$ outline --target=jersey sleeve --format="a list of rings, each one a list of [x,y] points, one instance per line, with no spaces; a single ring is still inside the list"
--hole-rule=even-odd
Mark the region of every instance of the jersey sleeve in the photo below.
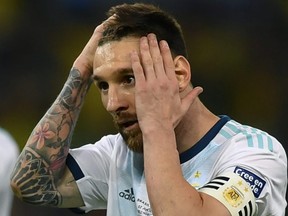
[[[225,149],[221,157],[215,166],[219,167],[216,176],[218,176],[227,172],[233,172],[244,180],[249,186],[249,190],[251,190],[256,200],[256,204],[258,211],[258,215],[271,215],[284,216],[287,203],[286,204],[285,196],[287,188],[287,158],[283,146],[273,137],[262,131],[253,128],[249,128],[234,136],[225,143]]]
[[[216,177],[212,180],[199,189],[199,191],[207,194],[213,197],[219,201],[228,209],[232,216],[251,215],[251,216],[256,215],[257,209],[255,202],[255,197],[252,191],[247,182],[240,177],[240,176],[236,174],[231,172],[232,173],[226,173]]]
[[[109,139],[112,137],[106,136],[99,141],[94,144],[88,144],[76,149],[71,149],[67,158],[66,164],[72,173],[75,179],[83,200],[85,205],[79,209],[83,212],[88,212],[94,209],[103,209],[107,207],[108,182],[109,176],[109,168],[111,160],[111,155],[113,150],[113,146]]]

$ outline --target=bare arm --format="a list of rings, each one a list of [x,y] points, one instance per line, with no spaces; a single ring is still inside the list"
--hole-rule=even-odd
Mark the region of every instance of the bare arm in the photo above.
[[[13,190],[18,197],[24,201],[32,204],[41,205],[46,205],[56,207],[79,207],[83,205],[83,202],[74,179],[65,163],[69,149],[73,132],[83,104],[85,96],[91,83],[91,76],[93,68],[93,60],[95,51],[99,40],[102,36],[105,21],[95,29],[94,33],[81,53],[74,63],[67,80],[60,94],[50,108],[36,126],[32,132],[17,162],[13,173],[11,177],[11,185]]]
[[[159,47],[155,35],[149,35],[140,39],[140,57],[135,53],[131,54],[132,65],[136,81],[135,95],[137,115],[143,136],[144,160],[145,175],[148,194],[154,216],[172,216],[177,215],[186,216],[213,215],[230,216],[228,210],[219,202],[215,199],[196,190],[185,180],[182,174],[176,142],[174,128],[179,122],[188,110],[190,106],[201,92],[201,88],[195,88],[180,97],[179,90],[179,84],[175,74],[175,67],[168,45],[165,41],[161,41]]]
[[[13,190],[15,191],[16,195],[25,201],[33,204],[57,206],[61,206],[63,201],[62,196],[57,189],[57,185],[63,176],[65,169],[65,162],[74,128],[83,104],[84,97],[89,87],[89,79],[85,80],[82,78],[78,69],[73,68],[61,92],[55,102],[36,126],[32,132],[19,158],[13,174],[12,183]]]

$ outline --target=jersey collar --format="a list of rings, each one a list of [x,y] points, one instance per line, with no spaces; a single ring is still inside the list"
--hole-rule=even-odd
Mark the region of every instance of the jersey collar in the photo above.
[[[218,121],[197,143],[187,150],[183,152],[179,155],[180,157],[180,162],[181,164],[184,163],[189,160],[195,156],[205,148],[218,133],[221,129],[231,118],[225,115],[221,115],[219,120]]]

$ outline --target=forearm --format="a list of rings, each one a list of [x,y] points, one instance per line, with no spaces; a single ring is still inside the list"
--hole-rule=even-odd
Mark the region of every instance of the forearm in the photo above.
[[[34,204],[39,204],[56,206],[61,205],[61,196],[57,191],[57,183],[61,176],[65,167],[65,162],[68,152],[74,127],[75,127],[85,96],[90,85],[90,80],[86,78],[85,80],[81,77],[80,73],[77,69],[73,68],[60,94],[50,108],[36,126],[32,132],[19,158],[12,176],[11,185],[17,196],[18,196],[25,201]]]
[[[151,204],[153,215],[158,216],[163,215],[167,216],[172,215],[202,215],[200,213],[202,205],[202,200],[200,195],[183,177],[179,159],[179,154],[176,148],[176,142],[173,129],[159,129],[161,126],[156,129],[152,130],[148,133],[143,132],[144,152],[145,175],[149,199]]]

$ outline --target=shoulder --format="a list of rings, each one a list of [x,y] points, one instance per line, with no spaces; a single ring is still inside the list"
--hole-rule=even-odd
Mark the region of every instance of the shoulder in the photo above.
[[[13,138],[10,133],[9,133],[5,130],[1,128],[0,129],[0,141],[3,142],[4,145],[7,146],[5,145],[10,146],[17,146],[16,142]]]
[[[72,151],[91,150],[101,150],[112,151],[116,146],[125,144],[123,139],[121,135],[118,133],[116,134],[111,134],[104,136],[100,139],[94,143],[88,143],[81,146],[77,148],[73,148],[71,149]]]
[[[257,200],[259,211],[265,215],[277,212],[280,213],[278,209],[282,209],[286,206],[285,197],[285,193],[287,185],[287,157],[284,149],[280,142],[276,138],[264,131],[257,128],[241,124],[235,121],[231,120],[223,127],[219,134],[226,138],[222,154],[218,165],[220,172],[228,171],[228,170],[237,174],[243,178],[250,186]]]
[[[1,148],[6,150],[4,151],[0,151],[1,159],[7,158],[5,159],[7,162],[8,157],[11,159],[16,160],[16,157],[17,159],[19,153],[19,149],[17,144],[13,137],[5,130],[1,128],[0,129],[0,138]]]
[[[224,144],[224,148],[221,159],[226,164],[229,160],[229,164],[244,164],[253,167],[257,167],[262,170],[267,170],[271,168],[277,168],[285,173],[287,168],[287,158],[286,153],[282,145],[276,138],[264,131],[253,127],[241,124],[235,121],[231,120],[226,124],[220,132],[222,135],[226,136],[226,142],[222,144]]]
[[[121,135],[119,134],[110,134],[112,135],[107,135],[102,137],[101,139],[94,143],[86,144],[80,147],[71,149],[70,148],[69,153],[76,161],[80,162],[81,161],[89,164],[89,159],[96,161],[98,161],[99,164],[105,162],[109,162],[115,153],[116,152],[123,151],[123,149],[127,148],[123,139]]]
[[[264,131],[260,129],[250,126],[241,124],[233,120],[231,120],[225,125],[219,133],[221,136],[225,137],[227,141],[231,146],[231,148],[242,149],[246,149],[250,151],[257,149],[259,152],[270,152],[273,154],[281,154],[285,155],[285,151],[283,147],[279,141],[275,137]]]

